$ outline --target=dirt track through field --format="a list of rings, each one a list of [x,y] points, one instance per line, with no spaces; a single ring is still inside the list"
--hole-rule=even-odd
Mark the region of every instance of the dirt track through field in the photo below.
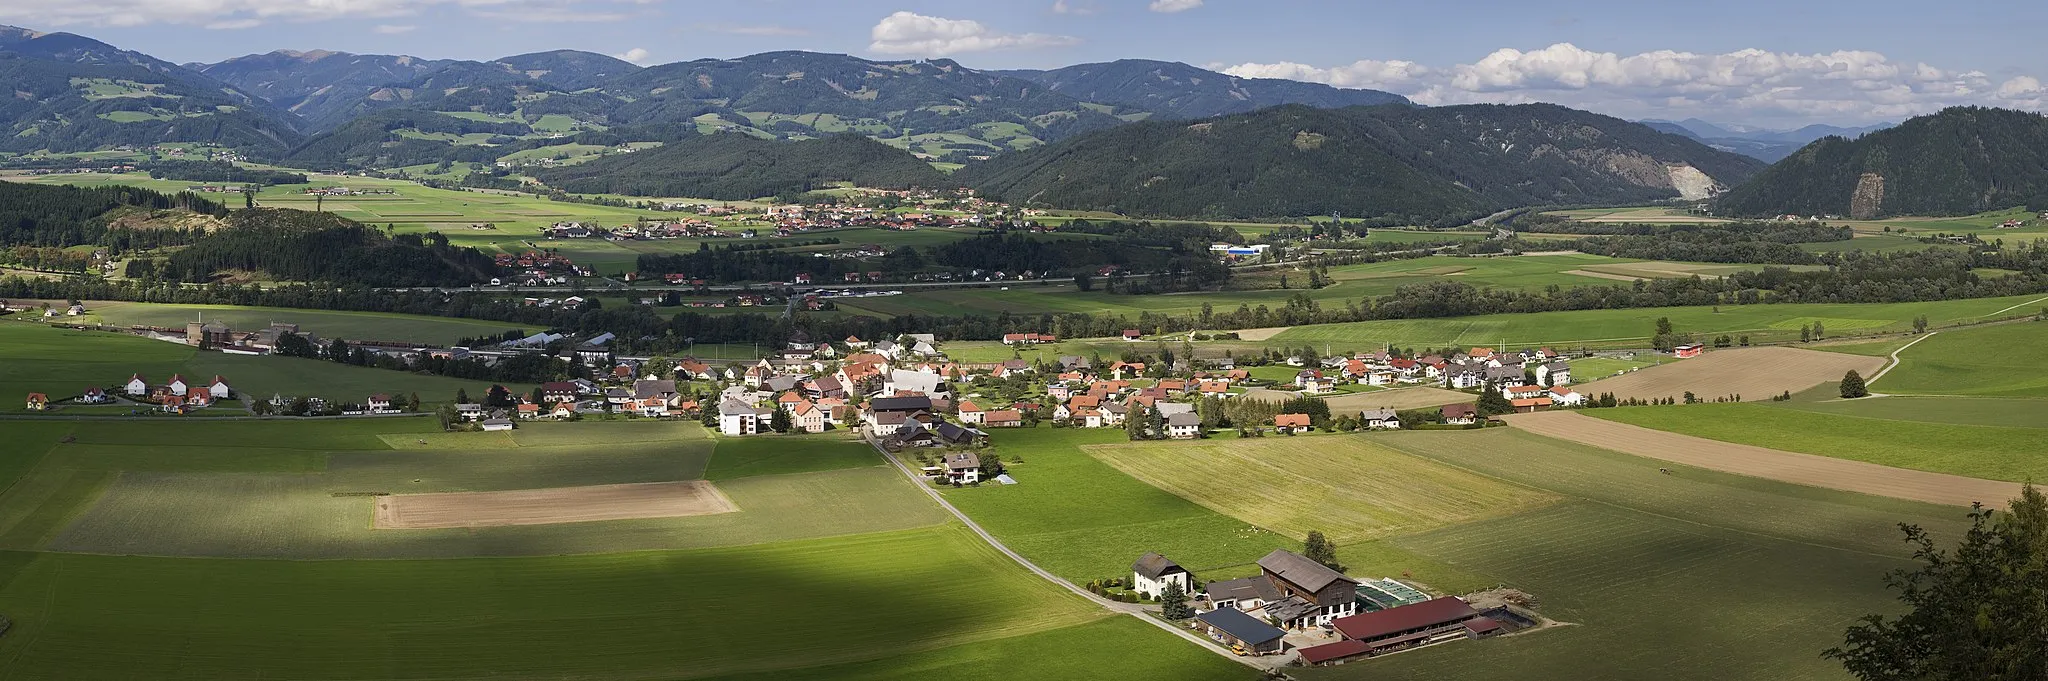
[[[1625,453],[1719,471],[1819,487],[1933,503],[1965,506],[1978,501],[2000,507],[2019,494],[2021,484],[1897,468],[1863,462],[1722,442],[1617,423],[1565,410],[1504,416],[1511,425],[1536,434]]]
[[[373,524],[376,529],[419,529],[531,525],[629,519],[681,517],[735,512],[739,509],[715,486],[706,481],[682,481],[485,492],[414,494],[377,497]]]
[[[1624,375],[1572,386],[1576,391],[1589,396],[1610,392],[1621,398],[1659,399],[1680,397],[1689,390],[1704,401],[1739,394],[1746,401],[1759,401],[1786,391],[1797,393],[1822,383],[1840,380],[1852,368],[1867,377],[1886,364],[1885,358],[1782,347],[1754,347],[1708,351],[1701,356],[1647,368]]]

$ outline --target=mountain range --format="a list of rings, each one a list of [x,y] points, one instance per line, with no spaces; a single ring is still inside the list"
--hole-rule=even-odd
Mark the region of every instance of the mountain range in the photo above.
[[[1415,107],[1391,105],[1320,109],[1302,105],[1287,105],[1198,121],[1145,121],[1087,134],[1038,148],[1004,155],[962,168],[953,177],[993,198],[1025,204],[1103,210],[1152,217],[1244,219],[1336,214],[1395,224],[1456,224],[1509,206],[1628,203],[1682,198],[1699,199],[1744,181],[1764,167],[1762,162],[1622,120],[1553,105]]]
[[[4,149],[78,150],[105,139],[128,145],[168,141],[217,142],[264,160],[295,161],[301,147],[335,148],[321,137],[340,133],[355,147],[367,128],[361,121],[391,110],[443,113],[495,127],[486,138],[545,139],[633,126],[693,127],[699,132],[732,131],[768,139],[805,139],[855,131],[934,161],[964,162],[1150,118],[1201,118],[1293,102],[1323,107],[1407,102],[1395,94],[1288,81],[1238,78],[1177,63],[1131,60],[1042,71],[976,70],[947,59],[879,61],[837,54],[773,52],[731,59],[703,59],[644,68],[603,54],[564,50],[473,61],[323,51],[278,51],[207,63],[177,65],[80,36],[0,27],[0,53],[19,62],[0,74],[0,83],[37,96],[8,103],[15,134]],[[466,157],[479,140],[426,129],[387,128],[378,143],[412,148],[441,147],[449,157]]]
[[[1777,162],[1806,145],[1825,137],[1837,136],[1851,139],[1896,125],[1888,122],[1859,127],[1842,127],[1823,124],[1815,124],[1789,130],[1774,130],[1744,126],[1722,126],[1692,117],[1681,121],[1649,119],[1638,122],[1660,131],[1689,137],[1719,149],[1745,154],[1768,162]]]
[[[2048,211],[2048,119],[2037,113],[1977,107],[1955,107],[1856,138],[1825,137],[1801,149],[1715,201],[1718,211],[1731,215],[1760,217],[1790,213],[1802,215],[1845,215],[1860,219],[1908,215],[1963,215],[2024,205]]]

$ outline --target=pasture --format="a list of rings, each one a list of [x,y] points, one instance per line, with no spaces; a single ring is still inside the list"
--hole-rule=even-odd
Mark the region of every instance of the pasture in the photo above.
[[[1021,570],[956,524],[905,531],[742,547],[546,557],[387,561],[200,560],[59,553],[4,554],[0,593],[16,626],[0,644],[8,678],[133,679],[301,678],[691,678],[869,660],[1085,624],[1103,616],[1099,609]],[[886,627],[874,617],[889,612]]]
[[[1749,400],[1760,400],[1786,392],[1800,392],[1819,384],[1841,381],[1846,371],[1855,370],[1868,377],[1885,363],[1877,358],[1785,347],[1751,347],[1713,350],[1697,358],[1674,361],[1638,370],[1624,375],[1577,384],[1573,389],[1588,395],[1612,393],[1621,398],[1657,399],[1676,398],[1690,392],[1705,400],[1734,396]]]
[[[1872,386],[1873,392],[1909,394],[2048,398],[2048,322],[2031,321],[1943,331],[1926,338],[1899,353],[1900,364]]]
[[[385,313],[210,305],[168,304],[113,301],[87,301],[88,314],[82,319],[66,318],[67,323],[101,323],[117,327],[148,326],[181,329],[193,321],[221,322],[238,331],[256,331],[275,323],[298,324],[303,332],[327,338],[398,341],[426,344],[451,345],[464,338],[501,335],[521,328],[509,323],[446,317]]]
[[[1352,302],[1393,294],[1402,287],[1447,282],[1468,284],[1480,288],[1534,291],[1552,286],[1611,285],[1620,280],[1698,276],[1719,276],[1760,266],[1643,261],[1573,253],[1482,258],[1431,257],[1331,267],[1327,272],[1333,283],[1320,289],[1307,289],[1308,272],[1290,267],[1240,272],[1233,280],[1233,290],[1144,295],[1114,294],[1098,289],[1084,292],[1069,283],[1021,284],[935,290],[912,290],[893,296],[837,300],[837,307],[850,313],[887,317],[903,315],[970,315],[1072,313],[1136,316],[1143,312],[1188,316],[1198,315],[1204,307],[1226,312],[1245,307],[1282,308],[1295,296],[1306,296],[1324,307],[1338,308]]]
[[[582,553],[737,545],[930,526],[945,518],[862,444],[816,437],[780,438],[775,448],[708,438],[696,424],[652,422],[534,423],[510,433],[434,433],[431,419],[314,422],[67,424],[72,442],[52,445],[15,490],[0,496],[0,548],[178,556],[301,558],[427,558]],[[519,491],[697,480],[712,476],[736,513],[575,523],[395,531],[373,529],[374,506],[384,495]]]
[[[1756,343],[1796,340],[1802,326],[1821,321],[1832,336],[1909,331],[1914,317],[1925,315],[1933,328],[2029,315],[2044,301],[2039,295],[1997,298],[1907,303],[1853,304],[1770,304],[1571,311],[1535,314],[1501,314],[1429,319],[1387,320],[1295,327],[1272,336],[1271,344],[1339,343],[1352,348],[1376,348],[1389,344],[1425,347],[1492,346],[1503,343],[1512,347],[1547,345],[1562,351],[1578,348],[1643,347],[1653,333],[1656,318],[1669,318],[1679,332],[1710,338],[1714,335],[1748,336]]]
[[[280,356],[248,356],[199,351],[189,346],[115,333],[70,330],[29,323],[0,321],[0,408],[0,412],[20,413],[26,392],[45,392],[53,401],[77,396],[89,387],[117,386],[138,373],[152,383],[166,382],[176,373],[190,382],[210,381],[215,375],[223,376],[240,395],[268,400],[272,395],[315,396],[356,403],[377,392],[398,395],[418,394],[424,404],[454,403],[458,389],[481,397],[492,384],[486,381],[473,381]],[[241,404],[229,401],[195,413],[203,415],[247,415]],[[135,407],[106,407],[97,410],[125,415]],[[507,385],[517,393],[532,386]]]
[[[1199,575],[1219,578],[1252,571],[1251,563],[1275,548],[1300,549],[1300,543],[1284,533],[1219,513],[1194,502],[1135,479],[1090,455],[1083,447],[1126,442],[1121,431],[1040,428],[1004,430],[998,446],[1004,457],[1019,456],[1023,462],[1011,466],[1011,473],[1021,484],[944,490],[945,498],[1013,549],[1055,574],[1081,582],[1128,573],[1129,564],[1145,551],[1160,551]],[[1380,540],[1342,546],[1343,555],[1355,573],[1384,576],[1412,573],[1417,580],[1452,589],[1480,588],[1489,582],[1489,578],[1419,557]]]
[[[1565,496],[1571,501],[1504,518],[1463,524],[1393,540],[1394,545],[1439,561],[1488,574],[1540,598],[1544,614],[1576,625],[1526,636],[1429,648],[1335,667],[1290,671],[1303,679],[1529,678],[1722,680],[1847,679],[1837,663],[1819,658],[1819,650],[1840,643],[1840,632],[1859,615],[1893,608],[1881,580],[1885,571],[1909,564],[1895,522],[1918,523],[1946,542],[1966,524],[1960,510],[1779,483],[1681,466],[1671,475],[1657,474],[1657,462],[1534,436],[1514,428],[1478,431],[1389,433],[1361,436],[1411,455]]]
[[[1966,425],[2048,428],[2048,399],[1959,397],[1894,395],[1881,398],[1850,400],[1826,399],[1815,400],[1796,395],[1794,401],[1772,404],[1777,407],[1823,413],[1901,421],[1909,421]]]
[[[1318,530],[1339,544],[1352,544],[1390,536],[1415,533],[1446,525],[1514,514],[1556,502],[1554,496],[1403,454],[1362,439],[1337,436],[1279,437],[1083,446],[1085,452],[1130,476],[1218,512],[1298,539]]]
[[[2048,434],[2041,429],[1891,420],[1778,407],[1763,403],[1730,403],[1587,410],[1586,415],[1641,427],[1721,441],[1866,462],[1895,467],[2002,481],[2048,480]]]

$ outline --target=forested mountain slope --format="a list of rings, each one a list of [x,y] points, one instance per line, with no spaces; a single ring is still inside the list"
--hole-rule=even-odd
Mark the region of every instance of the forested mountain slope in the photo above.
[[[1198,122],[1150,121],[1094,133],[1035,150],[1002,156],[961,169],[954,178],[1002,200],[1067,208],[1113,210],[1146,217],[1261,218],[1338,214],[1393,223],[1449,224],[1508,207],[1544,204],[1621,203],[1708,195],[1718,187],[1748,179],[1762,163],[1618,119],[1550,105],[1480,105],[1431,108],[1392,105],[1331,110],[1286,106]]]
[[[1180,63],[1137,59],[1129,59],[1103,63],[1082,64],[1044,71],[1006,71],[1011,75],[1046,86],[1053,91],[1081,100],[1142,110],[1163,118],[1198,118],[1246,112],[1284,104],[1301,104],[1321,108],[1410,103],[1402,96],[1377,90],[1340,88],[1294,80],[1241,78]]]
[[[1724,214],[1758,217],[1790,213],[1804,215],[1837,214],[1863,219],[1903,215],[1963,215],[2024,205],[2048,211],[2048,118],[2031,112],[1958,106],[1854,139],[1827,137],[1811,144],[1719,198],[1715,205]]]
[[[846,134],[805,141],[765,140],[733,132],[684,138],[647,151],[607,157],[581,164],[536,171],[537,178],[553,187],[571,192],[740,200],[795,193],[824,187],[833,182],[849,182],[866,187],[896,188],[950,186],[951,180],[908,152],[856,135]]]
[[[167,142],[206,142],[262,153],[278,153],[301,139],[294,118],[262,99],[218,83],[190,69],[69,33],[42,33],[0,25],[0,90],[13,95],[0,99],[0,151],[82,151],[120,145],[148,145]]]

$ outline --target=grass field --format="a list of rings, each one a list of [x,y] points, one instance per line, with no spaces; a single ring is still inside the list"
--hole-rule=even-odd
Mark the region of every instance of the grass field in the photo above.
[[[2048,322],[2035,321],[1938,332],[1899,353],[1900,364],[1874,385],[1872,391],[1885,393],[2048,398]]]
[[[2033,428],[2048,428],[2048,399],[1917,396],[1896,395],[1877,399],[1864,399],[1849,401],[1829,399],[1817,400],[1795,395],[1795,401],[1771,404],[1778,407],[1823,413],[1891,420],[1967,425]]]
[[[910,528],[941,523],[943,516],[864,445],[839,438],[818,437],[711,440],[695,424],[661,422],[532,424],[515,433],[390,433],[391,420],[322,423],[325,428],[283,432],[283,423],[81,424],[69,433],[76,441],[55,445],[24,479],[24,489],[48,492],[0,495],[0,548],[179,556],[306,558],[414,558],[583,553],[737,545]],[[712,479],[741,512],[708,516],[493,528],[381,531],[370,527],[371,494],[494,491],[702,479]],[[300,433],[295,447],[265,443],[245,430]],[[156,438],[145,460],[128,442]],[[62,515],[61,528],[36,519]]]
[[[1782,450],[1870,462],[1890,466],[2006,481],[2048,480],[2048,435],[2040,429],[1900,421],[1775,407],[1763,402],[1589,410],[1586,414],[1623,423],[1710,439]]]
[[[1352,544],[1390,536],[1415,533],[1445,525],[1513,514],[1554,503],[1554,496],[1412,457],[1358,438],[1317,436],[1084,446],[1084,451],[1133,477],[1222,513],[1298,539],[1318,530],[1339,544]]]
[[[1045,568],[1068,579],[1083,581],[1126,574],[1132,561],[1145,551],[1160,551],[1201,576],[1220,578],[1250,571],[1249,564],[1277,547],[1299,550],[1300,543],[1282,533],[1224,515],[1130,477],[1084,452],[1082,446],[1124,442],[1123,433],[1072,429],[1035,428],[1004,431],[999,447],[1004,456],[1021,456],[1024,462],[1010,467],[1019,484],[948,490],[945,498],[1011,547]],[[1345,545],[1343,557],[1357,575],[1390,576],[1406,572],[1427,583],[1453,589],[1477,588],[1492,582],[1487,577],[1427,560],[1382,541]]]
[[[814,679],[841,681],[873,681],[913,678],[943,679],[963,681],[1008,681],[1016,679],[1115,679],[1119,681],[1248,681],[1251,677],[1245,668],[1183,642],[1154,627],[1129,617],[1113,617],[1075,626],[946,649],[872,661],[729,677],[733,681],[802,681]]]
[[[1753,342],[1796,340],[1801,326],[1820,321],[1835,335],[1909,330],[1914,317],[1925,315],[1934,327],[2031,314],[2040,295],[1998,298],[1908,303],[1862,304],[1784,304],[1573,311],[1537,314],[1505,314],[1434,319],[1374,321],[1290,328],[1272,338],[1272,343],[1345,343],[1346,347],[1371,348],[1391,343],[1403,346],[1443,347],[1448,346],[1549,345],[1559,349],[1640,346],[1652,335],[1656,318],[1669,317],[1678,331],[1702,335],[1749,335]]]
[[[65,330],[34,323],[0,321],[0,398],[0,413],[18,413],[24,410],[23,397],[30,392],[43,392],[55,400],[76,396],[91,386],[115,386],[138,372],[148,381],[161,383],[180,373],[188,382],[210,381],[215,374],[223,377],[241,394],[268,400],[273,394],[323,397],[357,403],[373,393],[418,394],[424,404],[454,403],[458,389],[481,397],[492,383],[277,356],[244,356],[200,351],[189,346],[115,333]],[[224,402],[200,414],[246,414],[239,403]],[[101,409],[125,415],[132,407]],[[532,386],[516,385],[507,387],[522,392]]]
[[[1102,618],[1101,610],[1020,570],[957,525],[899,532],[746,547],[586,556],[420,561],[324,561],[198,560],[67,554],[1,554],[0,596],[16,626],[0,644],[0,679],[444,678],[687,678],[858,661],[1067,627]]]
[[[124,327],[133,325],[181,328],[194,321],[223,322],[238,331],[256,331],[275,323],[298,324],[303,332],[329,338],[339,337],[350,340],[378,340],[403,341],[427,344],[453,344],[462,338],[498,335],[521,328],[507,323],[444,317],[382,313],[207,305],[180,305],[111,301],[88,301],[88,313],[83,320],[66,318],[67,323],[101,323]]]
[[[1303,679],[1535,678],[1724,680],[1847,679],[1836,663],[1820,658],[1817,651],[1839,643],[1841,630],[1861,614],[1892,609],[1881,581],[1884,571],[1906,565],[1907,547],[1898,540],[1897,521],[1921,524],[1946,541],[1962,528],[1962,513],[1952,509],[1804,487],[1681,467],[1664,476],[1644,459],[1548,440],[1508,428],[1481,431],[1377,434],[1364,437],[1413,455],[1566,496],[1574,500],[1508,518],[1463,524],[1393,541],[1401,547],[1460,567],[1493,575],[1541,599],[1544,614],[1578,625],[1509,639],[1443,646],[1335,667],[1292,671]]]
[[[1320,289],[1306,289],[1308,273],[1290,268],[1240,273],[1233,284],[1248,290],[1134,296],[1093,291],[1082,292],[1070,284],[993,285],[987,288],[909,291],[901,295],[837,301],[840,308],[852,313],[891,316],[904,315],[1031,314],[1061,312],[1138,316],[1142,312],[1182,315],[1196,315],[1205,304],[1218,311],[1234,311],[1240,306],[1281,308],[1294,296],[1305,295],[1327,307],[1343,307],[1346,303],[1394,293],[1399,287],[1450,281],[1482,288],[1540,290],[1550,286],[1611,285],[1618,279],[1715,276],[1758,267],[1630,260],[1580,254],[1480,258],[1434,257],[1332,267],[1328,273],[1335,283]],[[1280,288],[1284,274],[1292,288]]]

